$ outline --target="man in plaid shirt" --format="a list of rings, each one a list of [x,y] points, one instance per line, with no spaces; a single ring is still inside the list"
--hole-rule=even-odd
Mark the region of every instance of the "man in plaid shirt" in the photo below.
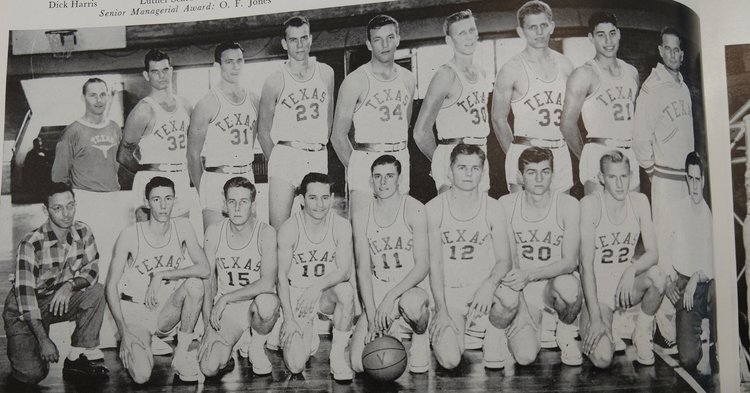
[[[62,183],[54,183],[49,188],[44,200],[45,210],[49,219],[40,227],[32,231],[21,240],[17,250],[17,262],[13,286],[5,302],[3,317],[7,339],[7,354],[11,364],[11,379],[24,384],[36,384],[46,377],[49,371],[49,362],[57,362],[59,358],[58,349],[48,336],[50,324],[66,321],[75,321],[76,325],[71,338],[71,349],[64,363],[63,374],[64,379],[80,379],[89,380],[108,377],[106,367],[93,365],[84,354],[87,348],[96,348],[99,344],[99,333],[105,308],[104,287],[97,282],[98,269],[98,253],[91,230],[86,224],[74,220],[76,204],[72,188]]]

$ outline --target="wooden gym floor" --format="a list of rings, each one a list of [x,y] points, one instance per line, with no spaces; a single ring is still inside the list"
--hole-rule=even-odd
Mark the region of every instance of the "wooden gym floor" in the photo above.
[[[656,364],[648,368],[636,365],[634,349],[630,345],[625,353],[618,353],[610,369],[604,371],[595,369],[586,359],[582,367],[568,367],[561,364],[558,350],[543,350],[534,364],[523,367],[514,365],[502,370],[488,370],[483,368],[481,350],[467,350],[458,369],[447,371],[437,366],[435,360],[427,374],[405,373],[393,383],[384,385],[375,384],[359,374],[350,384],[337,384],[329,375],[328,357],[331,336],[321,336],[321,347],[301,376],[292,377],[285,368],[280,353],[268,352],[275,371],[269,376],[254,376],[247,358],[237,359],[235,370],[216,381],[208,381],[201,385],[172,385],[173,375],[170,367],[171,357],[157,356],[151,381],[142,387],[133,384],[117,357],[117,349],[104,349],[104,363],[110,370],[110,380],[100,384],[75,385],[62,379],[62,361],[51,365],[50,374],[36,390],[42,392],[216,392],[220,391],[235,392],[290,392],[294,391],[327,392],[472,392],[495,391],[540,392],[599,392],[608,391],[631,392],[666,391],[680,392],[703,391],[709,392],[718,391],[718,377],[690,375],[676,365],[676,360],[666,355],[657,354]],[[4,300],[11,286],[5,277],[14,269],[16,240],[40,221],[40,205],[11,206],[10,196],[1,196],[0,201],[0,252],[0,299]],[[14,391],[6,385],[9,370],[4,329],[0,329],[0,392]]]

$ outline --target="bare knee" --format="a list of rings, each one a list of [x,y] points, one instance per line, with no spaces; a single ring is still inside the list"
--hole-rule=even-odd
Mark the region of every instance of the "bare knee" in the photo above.
[[[284,361],[291,374],[300,374],[304,369],[308,358],[309,352],[305,347],[303,338],[296,334],[293,338],[289,347],[284,349]]]
[[[666,275],[662,269],[657,266],[652,266],[647,272],[647,279],[649,280],[650,286],[661,294],[665,293],[666,285]]]
[[[509,337],[508,344],[509,349],[517,363],[523,366],[531,364],[535,361],[540,350],[540,344],[537,338],[537,331],[530,325],[521,326],[512,337]]]
[[[273,294],[261,294],[256,297],[252,303],[250,310],[251,310],[251,319],[253,326],[253,328],[263,334],[269,333],[278,318],[280,302],[277,296]]]
[[[187,296],[195,299],[202,298],[204,293],[203,281],[200,278],[191,277],[186,279],[186,280],[183,284],[187,294]]]
[[[460,363],[462,355],[458,339],[463,340],[463,337],[459,337],[453,330],[446,329],[436,341],[433,345],[433,353],[440,366],[448,370],[456,368]]]
[[[511,323],[518,311],[519,303],[519,294],[520,293],[502,285],[495,290],[494,297],[492,306],[490,310],[489,317],[490,322],[495,328],[504,329]]]
[[[607,337],[603,337],[600,341],[597,346],[588,356],[590,360],[594,366],[601,369],[608,368],[612,361],[614,354],[614,349],[612,344]]]
[[[139,385],[148,382],[151,376],[152,368],[147,362],[136,362],[136,364],[130,366],[128,370],[129,373],[134,382]]]
[[[429,299],[425,291],[419,288],[412,288],[403,294],[399,302],[399,308],[400,312],[413,328],[420,334],[426,330],[429,317]]]
[[[561,321],[566,324],[570,324],[574,322],[582,307],[583,297],[581,286],[577,278],[570,274],[566,274],[554,278],[551,283],[553,292],[554,307],[558,314]]]
[[[348,307],[353,307],[354,303],[354,291],[352,285],[348,282],[342,282],[333,287],[333,291],[336,296],[336,304]]]
[[[537,357],[539,351],[537,346],[522,345],[522,346],[511,347],[511,351],[515,360],[519,365],[524,366],[534,363]]]

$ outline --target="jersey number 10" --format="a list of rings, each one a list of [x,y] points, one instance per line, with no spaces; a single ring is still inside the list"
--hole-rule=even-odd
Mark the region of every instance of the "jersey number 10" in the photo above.
[[[316,264],[313,269],[313,275],[316,277],[320,277],[324,275],[325,273],[325,264],[320,263],[322,264]],[[309,265],[305,264],[301,267],[303,267],[303,272],[302,276],[305,277],[310,277],[309,274]]]

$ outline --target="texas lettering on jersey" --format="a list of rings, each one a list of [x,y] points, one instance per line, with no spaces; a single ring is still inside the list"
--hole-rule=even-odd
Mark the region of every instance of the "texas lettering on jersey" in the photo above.
[[[527,106],[533,111],[537,110],[539,108],[548,106],[548,105],[561,107],[563,104],[563,96],[562,92],[557,92],[550,90],[544,90],[543,92],[537,93],[530,98],[522,102]]]
[[[553,246],[560,246],[562,243],[563,235],[554,236],[552,231],[547,230],[547,231],[535,229],[534,230],[518,231],[514,232],[515,244],[538,243],[544,243]]]
[[[443,244],[451,244],[460,242],[465,243],[469,243],[473,244],[480,245],[484,244],[486,240],[491,238],[491,233],[481,234],[480,235],[480,231],[475,231],[471,232],[467,229],[458,229],[452,230],[442,231],[441,239]]]
[[[152,258],[141,259],[135,262],[133,268],[142,275],[146,275],[155,270],[163,270],[178,269],[180,265],[184,260],[183,257],[172,255],[157,255]]]
[[[290,109],[299,104],[306,104],[312,101],[313,102],[326,103],[327,93],[325,90],[320,90],[317,88],[300,88],[291,92],[280,101],[280,104],[285,106]]]
[[[692,116],[691,106],[691,102],[681,99],[673,101],[667,105],[662,109],[662,113],[663,113],[669,117],[672,122],[679,118],[683,116]]]
[[[253,258],[242,259],[239,257],[235,257],[233,256],[228,258],[224,257],[215,257],[216,265],[225,270],[235,269],[239,269],[251,271],[260,271],[260,260],[253,261]]]
[[[467,113],[476,106],[486,107],[487,103],[487,92],[474,91],[467,95],[456,102],[456,105],[461,108]]]
[[[388,236],[373,239],[369,239],[370,253],[375,254],[391,250],[402,251],[411,251],[413,244],[413,239],[409,237],[408,241],[404,241],[401,236],[394,237]]]
[[[381,106],[387,103],[393,103],[400,104],[404,106],[408,105],[411,99],[410,95],[406,92],[399,89],[385,88],[380,91],[372,94],[371,94],[369,99],[365,102],[365,106],[377,109]]]
[[[318,262],[335,263],[335,251],[330,252],[326,251],[319,255],[318,254],[318,250],[310,250],[304,253],[293,253],[293,262],[296,264],[307,264],[313,262]]]
[[[213,124],[223,132],[228,132],[236,127],[241,126],[247,127],[251,130],[254,130],[256,125],[256,119],[250,121],[250,115],[247,113],[235,113],[228,115],[221,119],[217,119]]]
[[[173,133],[183,133],[187,132],[187,123],[185,120],[179,121],[175,119],[168,122],[163,123],[160,127],[156,128],[153,134],[162,139],[166,138]]]
[[[603,104],[608,107],[609,106],[617,101],[624,100],[628,102],[634,102],[635,96],[633,89],[629,87],[626,91],[624,86],[615,86],[615,87],[606,89],[595,97],[595,99]]]

